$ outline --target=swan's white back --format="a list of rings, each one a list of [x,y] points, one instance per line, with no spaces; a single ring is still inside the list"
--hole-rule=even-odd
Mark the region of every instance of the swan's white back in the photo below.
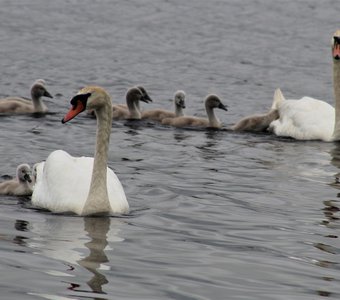
[[[283,100],[278,106],[279,118],[271,123],[269,128],[278,136],[292,137],[292,138],[300,140],[315,140],[332,141],[335,122],[335,108],[326,102],[308,97],[304,97],[298,100]]]
[[[73,212],[77,214],[81,214],[85,205],[89,192],[93,166],[93,158],[89,157],[73,157],[63,150],[58,150],[51,153],[44,164],[39,164],[36,169],[36,182],[32,197],[32,201],[33,205],[55,212]],[[107,189],[112,213],[117,213],[128,212],[129,206],[122,186],[117,176],[111,169],[107,168]]]

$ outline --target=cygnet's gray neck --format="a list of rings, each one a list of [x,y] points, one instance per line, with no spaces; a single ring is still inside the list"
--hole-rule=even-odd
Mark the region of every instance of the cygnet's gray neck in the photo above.
[[[177,104],[175,104],[175,113],[176,117],[182,116],[184,115],[183,110],[181,105]]]
[[[220,127],[221,122],[220,121],[216,115],[215,116],[214,108],[207,105],[206,106],[206,110],[209,122],[209,126],[212,127]]]
[[[44,104],[42,100],[42,96],[36,96],[33,92],[31,95],[34,108],[34,111],[37,112],[43,112],[47,110],[47,108],[45,104]]]
[[[141,119],[141,115],[139,103],[139,99],[135,99],[135,98],[128,97],[127,100],[127,104],[130,114],[130,118],[133,119]]]

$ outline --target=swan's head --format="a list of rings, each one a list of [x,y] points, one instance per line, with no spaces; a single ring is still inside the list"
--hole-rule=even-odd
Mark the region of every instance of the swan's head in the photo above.
[[[142,95],[140,99],[137,100],[142,101],[146,103],[152,102],[152,100],[147,92],[143,86],[139,85],[134,88],[136,88],[140,90],[141,94]]]
[[[338,60],[340,60],[340,30],[337,30],[334,34],[332,40],[332,53],[333,59]]]
[[[45,86],[46,83],[45,82],[43,79],[37,79],[33,84],[31,88],[31,94],[32,98],[39,98],[43,96],[50,98],[54,98],[53,97],[47,90]]]
[[[174,101],[176,106],[185,109],[185,99],[186,95],[184,91],[183,90],[179,90],[175,92],[174,97]]]
[[[205,104],[206,108],[211,108],[209,109],[217,108],[222,109],[226,111],[228,110],[226,105],[223,104],[218,96],[214,94],[209,94],[211,95],[208,95],[205,101]]]
[[[112,106],[111,100],[109,95],[103,88],[96,86],[87,86],[79,91],[76,96],[73,97],[70,102],[72,106],[68,113],[64,117],[62,120],[62,123],[66,123],[72,119],[80,113],[87,109],[96,111],[106,106]]]
[[[27,164],[20,164],[17,168],[16,174],[17,176],[18,181],[23,182],[27,182],[31,183],[32,181],[31,173],[31,169],[29,165]]]

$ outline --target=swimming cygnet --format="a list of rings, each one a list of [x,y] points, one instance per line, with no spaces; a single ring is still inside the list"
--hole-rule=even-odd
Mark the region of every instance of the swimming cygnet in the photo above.
[[[283,95],[279,89],[274,92],[274,97],[271,109],[265,114],[256,114],[245,117],[240,120],[230,128],[233,130],[236,131],[259,132],[267,131],[272,121],[279,119],[279,112],[277,108],[279,104],[283,100]]]
[[[33,84],[31,88],[31,96],[32,100],[27,99],[20,97],[8,97],[0,100],[0,113],[44,113],[48,110],[46,106],[43,102],[41,98],[44,96],[49,98],[53,98],[51,94],[47,90],[45,86],[45,81],[42,79],[37,79]]]
[[[113,105],[113,114],[112,118],[116,120],[127,119],[141,119],[140,101],[146,102],[147,103],[152,102],[152,100],[149,96],[144,87],[140,86],[136,86],[129,89],[126,94],[126,105],[122,104],[119,104]]]
[[[8,180],[0,183],[0,194],[4,195],[27,196],[32,195],[32,186],[31,169],[29,165],[27,164],[21,164],[17,167],[16,174],[16,178],[14,179]]]
[[[223,104],[218,96],[214,94],[211,94],[206,97],[205,102],[205,107],[207,114],[208,118],[202,118],[191,116],[183,116],[172,118],[166,118],[162,120],[162,124],[167,125],[178,127],[196,127],[217,128],[221,128],[222,124],[216,115],[215,116],[214,108],[218,108],[227,111],[227,107]]]
[[[168,110],[160,109],[155,109],[142,112],[142,119],[152,119],[150,120],[161,122],[163,119],[168,118],[172,118],[182,116],[184,115],[183,110],[184,108],[185,110],[185,97],[186,95],[184,91],[180,90],[179,90],[175,92],[173,103],[174,101],[175,111],[173,112]]]

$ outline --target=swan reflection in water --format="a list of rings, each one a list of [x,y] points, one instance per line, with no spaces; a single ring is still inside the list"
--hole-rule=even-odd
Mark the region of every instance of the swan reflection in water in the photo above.
[[[88,235],[91,239],[90,241],[84,244],[90,251],[89,255],[82,259],[77,263],[86,269],[94,275],[87,283],[93,292],[99,293],[103,293],[102,286],[108,283],[108,281],[105,276],[98,271],[102,264],[108,263],[109,261],[104,251],[108,244],[107,239],[107,233],[109,232],[110,226],[111,221],[109,217],[103,218],[84,218],[85,231],[89,234]]]
[[[322,222],[324,226],[331,227],[336,226],[336,224],[331,224],[335,222],[333,221],[339,220],[339,216],[338,218],[337,213],[340,209],[340,200],[336,200],[335,199],[331,200],[325,200],[324,202],[325,208],[322,210],[324,210],[324,214],[327,220],[325,220]],[[340,170],[340,145],[336,144],[335,146],[336,147],[331,150],[331,164]],[[336,198],[340,198],[340,172],[338,172],[334,174],[334,178],[332,182],[328,185],[337,190],[336,197]]]
[[[340,200],[340,178],[340,172],[336,172],[332,180],[329,184],[330,187],[335,190],[335,195],[336,199],[329,199],[323,200],[324,207],[322,210],[324,217],[320,223],[328,229],[326,235],[313,244],[315,248],[321,251],[321,259],[318,257],[314,257],[313,262],[318,266],[322,268],[327,275],[327,269],[334,270],[338,269],[338,263],[336,256],[340,254],[340,249],[338,246],[338,231],[340,228],[339,222]],[[333,271],[330,271],[328,276],[321,277],[324,283],[323,289],[315,290],[317,294],[324,297],[330,297],[334,296],[332,292],[328,290],[328,286],[332,286],[331,282],[335,282],[337,280],[331,275]],[[335,147],[330,150],[331,159],[330,163],[340,171],[340,144],[335,144]]]
[[[121,226],[124,222],[117,218],[103,217],[87,217],[83,218],[64,216],[47,215],[47,218],[42,222],[33,222],[28,226],[36,236],[32,241],[27,242],[27,246],[40,250],[37,254],[63,262],[66,267],[63,271],[57,270],[45,270],[49,275],[65,277],[63,282],[67,283],[67,289],[79,293],[88,292],[83,286],[88,274],[83,272],[82,268],[88,270],[92,276],[90,280],[86,282],[92,292],[102,294],[104,285],[108,283],[107,279],[101,271],[110,270],[109,259],[105,253],[105,250],[110,250],[109,244],[116,242],[122,242],[124,239],[118,236]],[[45,297],[50,295],[39,295]]]
[[[334,228],[336,225],[339,229],[339,225],[333,224],[331,224],[335,221],[339,220],[339,216],[337,214],[340,210],[340,200],[328,200],[324,201],[324,205],[325,203],[324,213],[326,217],[328,220],[324,222],[324,225]],[[340,170],[340,145],[338,142],[333,149],[331,151],[331,164]],[[334,188],[338,191],[336,195],[337,198],[340,198],[340,171],[334,174],[334,181],[329,184],[330,186]]]

